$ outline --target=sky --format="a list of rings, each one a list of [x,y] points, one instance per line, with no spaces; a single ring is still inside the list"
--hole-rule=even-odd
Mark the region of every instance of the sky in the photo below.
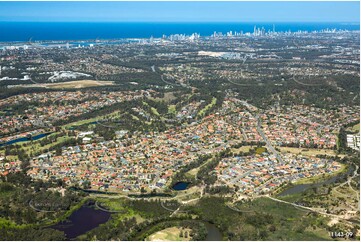
[[[34,21],[49,22],[53,21],[62,22],[101,22],[105,21],[116,22],[360,22],[360,4],[358,1],[348,2],[343,1],[335,2],[311,2],[306,2],[0,2],[0,21]]]

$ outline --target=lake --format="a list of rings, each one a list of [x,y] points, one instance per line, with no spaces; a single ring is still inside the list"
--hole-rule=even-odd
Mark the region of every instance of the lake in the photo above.
[[[186,190],[188,188],[189,184],[188,182],[177,182],[177,183],[173,185],[172,189],[176,190],[177,191]]]
[[[15,139],[4,143],[0,144],[0,147],[8,145],[10,145],[20,142],[30,141],[30,139],[26,137],[22,137],[22,138]],[[45,133],[37,135],[32,137],[32,141],[33,139],[34,141],[42,138],[49,135],[50,134],[52,133],[50,131],[49,133]]]
[[[68,240],[74,239],[78,236],[83,234],[99,226],[99,225],[108,221],[110,217],[111,213],[100,210],[95,210],[97,209],[85,205],[71,214],[68,219],[50,227],[51,228],[59,230],[64,232]]]

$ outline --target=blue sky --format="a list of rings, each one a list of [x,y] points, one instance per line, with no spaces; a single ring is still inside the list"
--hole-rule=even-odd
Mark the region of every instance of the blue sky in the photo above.
[[[0,21],[71,21],[75,22],[84,21],[100,22],[105,21],[130,22],[359,22],[360,16],[360,6],[358,1],[350,2],[343,2],[338,2],[0,2]]]

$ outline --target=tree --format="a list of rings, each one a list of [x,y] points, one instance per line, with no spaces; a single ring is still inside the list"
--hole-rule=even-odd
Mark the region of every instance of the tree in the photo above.
[[[90,189],[91,187],[90,181],[87,180],[83,182],[83,189]]]
[[[57,146],[55,150],[56,156],[61,156],[62,154],[62,150],[60,146]]]
[[[269,228],[270,233],[271,232],[275,232],[276,231],[276,227],[274,225],[270,225]]]

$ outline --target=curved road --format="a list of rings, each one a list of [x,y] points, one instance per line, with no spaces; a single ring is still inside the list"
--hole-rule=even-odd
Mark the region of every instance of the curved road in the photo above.
[[[272,200],[283,203],[291,205],[295,207],[296,207],[312,211],[313,212],[323,215],[335,218],[342,220],[344,220],[345,223],[352,224],[360,224],[358,223],[349,221],[346,219],[341,215],[332,214],[324,212],[319,211],[313,208],[300,205],[290,202],[289,202],[272,197],[268,195],[264,195],[263,197],[266,197]]]

